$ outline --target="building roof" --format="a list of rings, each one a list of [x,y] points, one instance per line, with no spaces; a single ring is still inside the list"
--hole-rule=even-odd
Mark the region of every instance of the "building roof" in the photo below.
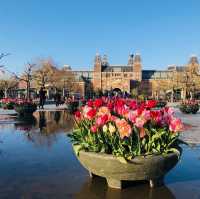
[[[170,66],[169,68],[168,66],[168,71],[181,71],[179,72],[186,70],[187,67],[185,66]]]

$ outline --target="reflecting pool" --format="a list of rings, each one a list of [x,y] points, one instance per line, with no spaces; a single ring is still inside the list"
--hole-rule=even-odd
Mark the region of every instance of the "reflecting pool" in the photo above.
[[[8,198],[15,199],[49,199],[54,198],[58,199],[62,198],[93,199],[100,199],[104,198],[113,199],[127,198],[146,199],[173,199],[177,198],[186,199],[200,199],[200,146],[196,145],[189,147],[183,146],[183,153],[180,161],[176,167],[165,177],[165,186],[154,189],[150,189],[147,183],[135,183],[123,190],[115,190],[107,187],[106,182],[103,178],[98,178],[90,179],[88,173],[80,164],[74,155],[67,135],[71,130],[73,126],[73,120],[71,116],[64,111],[48,111],[43,112],[36,112],[32,118],[17,119],[15,116],[0,116],[0,199]]]

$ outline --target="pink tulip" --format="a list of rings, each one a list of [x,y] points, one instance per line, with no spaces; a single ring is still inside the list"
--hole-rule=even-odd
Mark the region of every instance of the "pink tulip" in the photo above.
[[[107,114],[100,116],[96,119],[96,125],[99,126],[103,126],[105,123],[106,125],[106,123],[108,120],[109,119]]]
[[[183,130],[183,125],[180,119],[178,118],[174,118],[172,119],[171,120],[169,126],[170,131],[172,131],[176,133],[177,132],[181,132],[179,131]]]
[[[98,128],[96,125],[93,125],[90,129],[92,133],[96,133]]]
[[[141,117],[137,117],[135,122],[135,126],[139,128],[142,128],[144,125],[146,121],[145,119]]]

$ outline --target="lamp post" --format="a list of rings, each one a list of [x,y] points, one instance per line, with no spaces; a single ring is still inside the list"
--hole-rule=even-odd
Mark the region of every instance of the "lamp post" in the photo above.
[[[65,97],[65,84],[66,80],[64,78],[63,83],[63,97]]]

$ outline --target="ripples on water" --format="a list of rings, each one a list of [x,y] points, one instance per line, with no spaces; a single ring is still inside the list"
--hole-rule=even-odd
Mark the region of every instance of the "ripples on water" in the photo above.
[[[200,150],[198,145],[192,148],[184,147],[181,160],[177,166],[166,177],[165,182],[165,186],[154,189],[150,189],[147,183],[135,183],[123,190],[114,190],[107,187],[105,179],[101,178],[90,179],[88,173],[78,162],[72,151],[71,145],[66,135],[71,132],[73,125],[72,117],[64,111],[59,111],[55,112],[51,111],[47,112],[35,112],[34,117],[19,119],[15,117],[3,116],[0,120],[0,199],[5,198],[17,199],[42,198],[48,198],[46,199],[57,198],[98,199],[108,198],[111,199],[129,198],[144,199],[170,199],[181,198],[200,199]]]

